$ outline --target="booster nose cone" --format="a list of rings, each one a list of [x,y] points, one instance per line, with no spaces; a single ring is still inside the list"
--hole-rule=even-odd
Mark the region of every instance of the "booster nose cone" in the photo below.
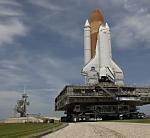
[[[94,9],[92,13],[90,21],[91,29],[91,57],[93,58],[95,54],[96,45],[97,41],[97,36],[99,31],[99,27],[104,24],[104,18],[100,10],[98,9]]]
[[[87,19],[84,26],[85,27],[90,27],[89,21]]]
[[[108,23],[106,22],[105,26],[108,30],[109,28]]]

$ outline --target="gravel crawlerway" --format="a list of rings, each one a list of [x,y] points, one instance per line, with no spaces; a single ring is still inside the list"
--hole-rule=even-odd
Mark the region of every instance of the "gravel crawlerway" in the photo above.
[[[129,123],[125,123],[107,122],[84,122],[82,123],[70,123],[69,126],[66,127],[60,130],[43,137],[44,138],[150,138],[150,124],[145,124]]]

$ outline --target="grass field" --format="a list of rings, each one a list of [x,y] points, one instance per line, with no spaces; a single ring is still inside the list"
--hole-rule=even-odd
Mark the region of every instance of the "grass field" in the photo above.
[[[132,119],[128,120],[111,120],[111,122],[121,122],[134,123],[145,123],[150,124],[150,119]]]
[[[37,124],[30,123],[22,124],[0,124],[0,138],[19,138],[31,136],[31,135],[40,133],[41,132],[47,131],[53,128],[57,127],[61,125],[61,123],[57,122],[56,123],[52,124],[54,123],[50,123],[46,124],[48,123],[43,124],[45,123],[41,124],[43,123],[39,124],[41,123]]]

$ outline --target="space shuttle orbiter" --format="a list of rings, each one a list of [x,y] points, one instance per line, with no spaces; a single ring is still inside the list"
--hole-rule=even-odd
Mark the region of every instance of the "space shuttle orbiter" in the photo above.
[[[104,18],[100,11],[97,9],[93,11],[91,18],[91,22],[89,23],[87,19],[84,28],[84,60],[85,64],[81,72],[85,77],[87,85],[88,84],[92,83],[107,82],[111,82],[117,85],[123,85],[123,81],[124,75],[123,77],[123,72],[120,68],[112,59],[111,44],[110,29],[107,23],[104,23]],[[97,81],[92,81],[95,80]]]

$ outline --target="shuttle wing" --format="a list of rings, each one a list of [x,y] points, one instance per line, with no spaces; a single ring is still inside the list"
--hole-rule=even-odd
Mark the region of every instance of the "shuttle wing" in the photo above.
[[[112,60],[111,61],[111,66],[115,74],[115,80],[116,84],[123,85],[123,79],[124,77],[123,72],[119,66]]]

